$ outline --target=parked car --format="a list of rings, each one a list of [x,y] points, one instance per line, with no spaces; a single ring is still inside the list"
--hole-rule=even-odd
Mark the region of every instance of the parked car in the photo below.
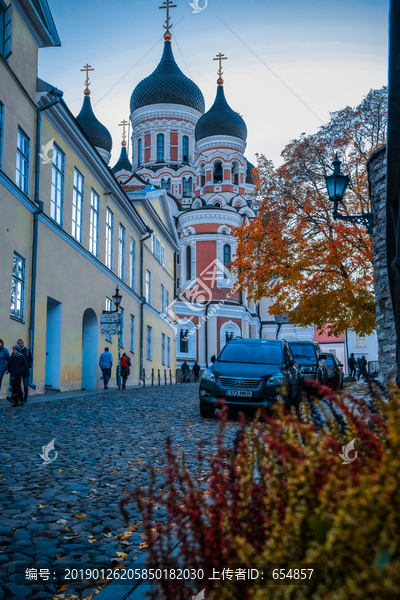
[[[343,389],[344,373],[343,365],[337,358],[334,354],[330,353],[325,353],[325,363],[327,368],[328,376],[328,385],[334,389]]]
[[[272,405],[279,400],[284,400],[286,407],[299,404],[301,392],[301,374],[300,369],[296,363],[288,344],[284,341],[261,340],[236,338],[228,342],[218,356],[211,357],[212,366],[204,371],[200,383],[200,413],[202,417],[213,417],[216,408],[221,408],[221,399],[229,405],[239,408],[257,407]]]
[[[317,343],[304,341],[305,342],[289,341],[288,343],[295,359],[301,369],[302,383],[303,385],[309,385],[316,381],[325,385],[328,383],[328,375],[323,353],[322,352],[320,347]]]

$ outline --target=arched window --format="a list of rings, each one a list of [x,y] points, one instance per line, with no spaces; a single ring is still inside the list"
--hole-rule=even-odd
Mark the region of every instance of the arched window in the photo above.
[[[165,137],[164,134],[158,134],[157,137],[157,162],[163,162],[164,160],[165,141]]]
[[[215,201],[214,206],[220,208],[221,207],[221,203],[220,202],[216,202]]]
[[[187,136],[183,136],[182,141],[182,150],[183,162],[188,163],[189,161],[189,137]]]
[[[188,178],[188,179],[183,178],[183,197],[187,198],[191,198],[192,196],[193,182],[192,178]]]
[[[169,178],[167,179],[162,179],[161,182],[161,188],[166,190],[169,192],[171,192],[171,179]]]
[[[142,162],[142,139],[139,139],[138,142],[138,166],[141,166]]]
[[[189,331],[181,328],[180,333],[180,353],[188,354],[189,352]]]
[[[214,172],[213,177],[214,184],[221,183],[222,183],[223,179],[223,176],[222,163],[216,163],[214,166]]]
[[[225,268],[227,269],[227,265],[231,262],[231,247],[229,244],[225,244],[223,250],[223,263]],[[228,278],[226,271],[224,271],[224,278]]]
[[[191,262],[192,256],[191,247],[189,244],[186,249],[186,281],[190,281],[192,277],[192,271]]]

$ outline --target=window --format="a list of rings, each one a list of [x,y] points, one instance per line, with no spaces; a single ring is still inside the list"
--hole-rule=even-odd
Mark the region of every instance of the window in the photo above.
[[[130,285],[133,290],[135,290],[136,286],[136,242],[131,237],[130,252]]]
[[[12,53],[12,9],[12,3],[7,7],[4,2],[0,1],[0,52],[5,59],[7,60]]]
[[[165,310],[167,317],[168,315],[168,313],[167,313],[169,306],[169,293],[166,289],[165,294]]]
[[[170,367],[171,367],[171,341],[169,336],[167,339],[167,366]]]
[[[189,244],[186,249],[186,281],[190,281],[192,277],[192,267],[191,262],[192,256],[191,247]]]
[[[159,262],[161,261],[161,243],[159,238],[157,236],[156,239],[156,257]]]
[[[135,317],[134,315],[130,315],[130,350],[133,354],[135,351]]]
[[[365,347],[366,345],[366,341],[365,337],[363,337],[357,336],[356,341],[356,346],[359,347]]]
[[[182,141],[182,148],[183,162],[188,163],[189,161],[189,140],[188,136],[183,136]]]
[[[4,106],[0,101],[0,169],[2,166],[3,146],[3,139],[4,119]]]
[[[106,303],[105,307],[107,312],[112,312],[113,310],[113,302],[111,298],[106,297]],[[106,336],[105,338],[108,342],[112,343],[112,336]]]
[[[231,262],[231,247],[229,244],[225,244],[223,250],[223,263],[225,268],[227,269],[227,265]],[[228,279],[228,274],[225,270],[224,273],[224,278]]]
[[[164,160],[164,156],[165,138],[164,134],[158,134],[157,137],[157,162],[163,162]]]
[[[165,365],[165,361],[166,341],[166,337],[164,333],[162,333],[161,350],[161,356],[162,364]]]
[[[98,257],[98,246],[99,224],[99,196],[92,188],[91,193],[91,197],[90,220],[90,230],[89,249],[92,254],[96,257]]]
[[[148,326],[147,327],[147,349],[146,356],[148,360],[152,360],[152,346],[153,342],[152,337],[152,327]]]
[[[54,143],[53,148],[52,173],[51,202],[50,215],[52,219],[60,225],[62,224],[63,198],[64,186],[64,153]]]
[[[120,325],[119,344],[121,348],[124,348],[124,327],[125,323],[124,310],[121,306],[120,309],[120,320],[121,318]]]
[[[18,128],[17,147],[16,183],[17,185],[25,195],[28,195],[29,189],[29,148],[30,140],[23,132],[20,128]]]
[[[161,313],[164,314],[165,310],[165,290],[164,285],[161,285]]]
[[[151,246],[153,255],[157,254],[156,253],[156,237],[154,233],[152,233],[151,240]]]
[[[22,321],[24,317],[24,304],[25,288],[26,268],[25,259],[15,252],[14,251],[13,262],[12,280],[11,303],[11,310],[10,312],[11,316]]]
[[[84,179],[80,173],[75,167],[74,174],[73,196],[72,217],[72,235],[78,242],[82,242],[82,229],[83,207]]]
[[[162,243],[161,245],[161,263],[164,268],[165,268],[165,247]]]
[[[146,271],[146,300],[148,304],[151,304],[151,272],[147,270]]]
[[[161,188],[167,190],[170,194],[171,190],[171,180],[170,178],[168,179],[162,179],[161,182]]]
[[[231,340],[235,338],[235,332],[231,330],[227,330],[225,333],[225,343],[227,343]]]
[[[214,184],[218,183],[222,183],[223,180],[222,163],[216,163],[214,166],[214,175],[213,173],[214,180]]]
[[[188,179],[183,178],[183,197],[187,198],[191,198],[192,197],[192,193],[193,185],[192,178],[188,178]]]
[[[125,239],[126,231],[124,226],[120,223],[119,229],[119,233],[118,256],[118,275],[121,280],[125,280]]]
[[[138,166],[141,166],[142,164],[142,139],[139,139],[138,142]]]
[[[189,331],[181,328],[180,333],[180,353],[186,354],[189,353]]]
[[[112,271],[113,257],[113,220],[114,216],[108,207],[107,209],[106,224],[106,238],[105,259],[105,263],[108,268]]]

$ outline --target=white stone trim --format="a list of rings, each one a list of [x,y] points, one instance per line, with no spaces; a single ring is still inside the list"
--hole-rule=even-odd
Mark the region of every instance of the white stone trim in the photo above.
[[[239,151],[243,154],[245,151],[247,143],[239,138],[231,136],[223,136],[219,135],[217,136],[211,136],[203,139],[197,142],[196,146],[199,154],[204,151],[210,149],[218,149],[218,147],[230,148],[230,149]]]
[[[222,225],[218,228],[217,233],[219,234],[223,234],[230,235],[231,233],[231,229],[229,229],[226,225]]]
[[[197,330],[194,323],[186,317],[179,320],[176,330],[176,352],[178,360],[191,360],[197,358]],[[180,353],[180,334],[182,330],[189,330],[189,353]]]
[[[227,322],[223,323],[223,324],[220,329],[220,352],[226,344],[225,339],[225,335],[227,331],[227,330],[231,330],[235,333],[235,337],[243,335],[242,334],[240,327],[235,323],[231,320]]]
[[[242,216],[237,213],[228,213],[223,209],[219,210],[213,210],[212,212],[204,209],[195,213],[190,212],[180,215],[179,220],[181,227],[199,224],[221,224],[236,227],[242,226],[243,220]]]

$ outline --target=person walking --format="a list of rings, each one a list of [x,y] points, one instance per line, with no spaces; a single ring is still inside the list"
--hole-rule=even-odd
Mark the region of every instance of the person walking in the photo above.
[[[360,371],[359,372],[358,376],[358,380],[360,380],[360,377],[363,376],[365,382],[368,378],[367,365],[368,364],[366,359],[364,355],[363,355],[359,362]]]
[[[100,355],[99,364],[100,368],[102,371],[104,385],[104,389],[107,390],[108,388],[108,383],[111,377],[111,373],[113,364],[113,359],[112,355],[109,351],[109,347],[106,347],[104,352]]]
[[[8,370],[11,376],[12,398],[12,406],[15,407],[24,405],[24,394],[21,385],[28,366],[25,356],[22,353],[19,345],[15,345],[12,350],[12,353],[8,362]]]
[[[190,369],[186,361],[187,360],[185,360],[182,365],[181,369],[183,376],[183,383],[186,383],[190,381]]]
[[[349,374],[351,377],[355,377],[357,369],[356,368],[356,362],[354,354],[352,352],[348,360]]]
[[[4,376],[8,371],[8,364],[10,356],[10,355],[9,351],[5,348],[3,340],[0,339],[0,387],[1,389],[2,380]]]
[[[194,374],[194,381],[197,382],[199,381],[200,367],[198,363],[197,364],[197,360],[193,366],[192,370]]]
[[[126,353],[123,353],[120,363],[121,368],[122,388],[122,389],[126,389],[126,383],[128,378],[130,374],[131,361],[129,357],[128,357]]]
[[[33,363],[33,357],[31,351],[25,347],[24,342],[22,339],[17,340],[17,344],[20,348],[20,352],[25,358],[27,365],[22,377],[23,381],[24,395],[24,403],[27,403],[30,379],[30,371],[32,367]]]

